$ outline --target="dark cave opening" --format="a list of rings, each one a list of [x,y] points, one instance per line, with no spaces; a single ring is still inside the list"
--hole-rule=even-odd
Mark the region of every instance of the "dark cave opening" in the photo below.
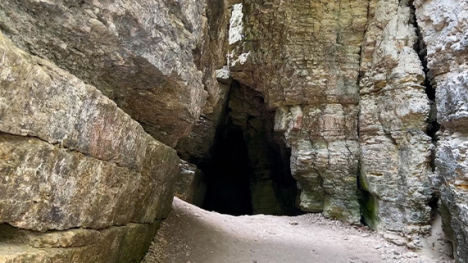
[[[225,214],[238,215],[253,214],[250,189],[250,179],[252,171],[248,164],[248,154],[243,132],[240,128],[236,128],[229,124],[218,139],[213,150],[213,161],[200,167],[204,172],[207,185],[207,190],[204,203],[203,208]]]
[[[197,164],[203,172],[207,188],[202,208],[221,213],[235,215],[263,214],[278,215],[295,215],[300,213],[295,205],[297,192],[297,183],[292,176],[289,164],[291,153],[283,140],[281,134],[274,133],[274,111],[267,109],[262,94],[236,82],[232,82],[231,89],[224,118],[220,123],[212,150],[211,159]]]

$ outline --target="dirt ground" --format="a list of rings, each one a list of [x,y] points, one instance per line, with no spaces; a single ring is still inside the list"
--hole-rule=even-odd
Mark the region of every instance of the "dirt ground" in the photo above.
[[[400,262],[443,263],[454,262],[447,256],[445,251],[448,246],[440,236],[440,229],[435,229],[433,237],[428,239],[428,248],[423,251],[415,252],[389,243],[378,234],[363,227],[351,226],[332,220],[326,219],[318,214],[308,214],[295,217],[262,215],[234,217],[213,212],[209,212],[175,198],[173,204],[173,212],[164,222],[143,262],[144,263],[281,263],[298,262],[317,263]]]

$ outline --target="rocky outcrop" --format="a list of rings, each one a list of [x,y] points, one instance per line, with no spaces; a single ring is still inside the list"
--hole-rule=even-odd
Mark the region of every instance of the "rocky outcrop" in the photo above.
[[[207,21],[200,59],[198,59],[198,66],[204,73],[203,81],[205,85],[205,89],[208,93],[208,97],[202,111],[201,115],[196,122],[188,136],[181,138],[175,148],[181,158],[189,161],[196,162],[206,161],[212,158],[211,153],[217,129],[221,122],[224,115],[229,92],[230,79],[221,79],[220,72],[222,72],[221,68],[225,65],[227,44],[227,33],[228,15],[225,0],[208,0],[206,10]],[[217,80],[223,80],[219,83]]]
[[[432,176],[431,163],[432,144],[427,132],[427,121],[431,107],[423,85],[426,78],[423,66],[417,52],[418,39],[410,1],[374,1],[364,4],[360,1],[347,1],[320,3],[309,1],[266,2],[244,1],[233,6],[230,23],[228,65],[231,77],[243,84],[261,92],[269,109],[276,109],[275,131],[283,133],[288,146],[292,148],[291,171],[300,188],[300,209],[309,212],[322,212],[328,216],[356,223],[362,214],[369,225],[382,232],[394,242],[415,247],[421,247],[421,237],[429,232],[432,190],[428,179]]]
[[[275,120],[275,130],[284,132],[287,141],[292,148],[291,165],[291,172],[298,182],[300,190],[300,201],[299,205],[302,210],[308,212],[322,212],[328,216],[352,222],[358,222],[360,218],[357,197],[357,184],[358,162],[359,155],[357,139],[357,117],[358,109],[356,105],[322,104],[323,105],[295,106],[278,108]]]
[[[140,260],[161,219],[167,216],[175,189],[179,197],[199,205],[204,203],[206,180],[215,178],[210,184],[229,186],[216,189],[220,197],[237,198],[245,207],[232,206],[234,213],[293,214],[298,208],[306,212],[317,212],[351,223],[364,222],[393,242],[415,248],[422,247],[421,238],[430,233],[431,202],[440,197],[445,230],[453,242],[456,260],[468,263],[468,188],[466,152],[468,148],[468,67],[468,4],[461,0],[400,0],[283,1],[225,0],[185,1],[160,0],[124,1],[7,0],[0,3],[0,182],[0,261],[128,262]],[[14,244],[14,250],[3,250],[4,244]],[[443,126],[435,136],[437,121]]]
[[[75,229],[64,231],[45,233],[39,233],[28,231],[15,229],[5,225],[0,225],[0,229],[2,236],[0,242],[0,262],[5,263],[30,262],[38,263],[57,262],[83,263],[88,262],[115,262],[119,263],[140,262],[150,245],[161,222],[156,222],[151,224],[130,224],[125,226],[113,227],[101,230],[81,229]]]
[[[466,131],[468,124],[468,91],[468,69],[466,65],[468,58],[468,5],[467,1],[451,0],[417,0],[415,3],[417,19],[425,42],[427,46],[427,59],[433,83],[436,88],[437,119],[441,126],[438,139],[435,164],[436,168],[436,176],[433,181],[435,187],[439,188],[443,211],[444,227],[446,232],[453,242],[455,259],[459,262],[468,262],[468,185],[466,152],[468,148],[468,135]]]
[[[432,171],[430,166],[432,146],[431,139],[426,133],[427,122],[430,110],[429,101],[423,85],[425,78],[422,64],[415,49],[418,40],[409,1],[371,1],[369,8],[369,22],[363,45],[361,66],[362,78],[360,82],[360,106],[359,129],[361,154],[360,161],[361,186],[370,196],[365,196],[364,213],[366,223],[385,234],[387,238],[397,243],[406,244],[413,248],[422,246],[421,237],[430,232],[430,211],[429,202],[432,192],[429,181]]]
[[[67,1],[39,1],[35,0],[19,1],[8,0],[0,2],[0,29],[21,48],[33,54],[53,61],[60,67],[67,70],[84,81],[93,85],[114,101],[135,120],[139,121],[148,133],[170,146],[175,146],[179,138],[189,134],[192,126],[199,117],[208,95],[204,88],[205,73],[215,83],[214,71],[203,73],[199,68],[206,65],[197,65],[204,42],[206,31],[205,2],[155,1],[83,1],[78,3]],[[217,103],[217,90],[211,87],[209,101],[213,106]]]
[[[367,17],[367,6],[360,1],[348,1],[320,3],[312,1],[268,1],[262,4],[252,1],[245,1],[233,7],[229,37],[231,48],[227,58],[231,76],[243,84],[262,92],[267,106],[271,109],[278,108],[275,127],[276,131],[285,133],[285,139],[292,149],[291,166],[293,176],[297,179],[301,191],[299,204],[302,210],[310,212],[319,212],[323,211],[326,215],[339,218],[349,222],[360,222],[357,188],[358,155],[357,132],[357,107],[359,96],[357,83],[359,72],[359,53],[364,33]]]
[[[155,140],[145,132],[142,127],[96,89],[48,61],[30,55],[20,50],[6,38],[0,34],[0,130],[0,167],[2,183],[0,187],[0,222],[9,224],[19,228],[38,231],[63,230],[74,228],[100,229],[125,225],[114,234],[104,231],[103,235],[109,234],[109,240],[101,241],[78,250],[86,257],[95,257],[96,260],[70,261],[75,262],[108,262],[107,258],[115,255],[104,256],[102,252],[116,248],[102,249],[114,243],[123,245],[132,241],[127,238],[138,238],[139,233],[155,229],[154,222],[166,217],[169,211],[174,192],[175,179],[179,169],[179,159],[174,150]],[[71,251],[54,250],[52,254],[36,251],[39,255],[36,262],[44,262],[55,253],[60,254],[59,258],[73,257]],[[147,245],[141,244],[140,248],[129,257],[141,257]],[[130,223],[139,223],[137,232],[133,233]],[[18,254],[25,253],[26,259],[29,252],[24,252],[20,245]],[[8,256],[7,260],[22,261]],[[88,255],[87,248],[94,252]],[[151,239],[151,233],[145,239]]]

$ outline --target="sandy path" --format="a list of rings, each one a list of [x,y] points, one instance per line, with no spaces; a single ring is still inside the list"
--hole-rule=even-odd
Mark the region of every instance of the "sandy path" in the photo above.
[[[418,254],[397,246],[388,243],[381,237],[373,232],[361,228],[344,225],[337,221],[325,219],[320,215],[314,214],[309,214],[296,217],[255,215],[235,217],[206,211],[175,198],[173,205],[173,211],[160,230],[148,254],[143,262],[148,263],[271,263],[280,262],[284,263],[291,262],[323,263],[356,262],[453,262],[449,260],[437,260],[433,259],[437,254],[426,253],[426,255]]]

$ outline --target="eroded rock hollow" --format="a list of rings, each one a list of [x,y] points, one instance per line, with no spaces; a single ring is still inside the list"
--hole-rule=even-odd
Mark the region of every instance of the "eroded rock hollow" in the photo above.
[[[316,213],[354,225],[367,225],[391,242],[417,250],[427,246],[424,240],[433,230],[434,217],[442,217],[444,233],[453,245],[453,256],[457,262],[468,263],[468,171],[465,153],[468,147],[468,3],[463,0],[351,0],[329,1],[307,0],[210,0],[196,1],[148,0],[136,1],[2,0],[0,9],[0,262],[140,262],[161,223],[168,216],[174,195],[208,210],[235,215],[256,214],[289,215]]]

